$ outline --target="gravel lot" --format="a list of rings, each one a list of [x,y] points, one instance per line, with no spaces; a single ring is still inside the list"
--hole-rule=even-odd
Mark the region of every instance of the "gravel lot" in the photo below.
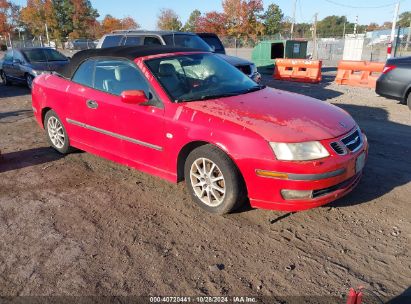
[[[22,86],[6,87],[0,84],[0,147],[2,154],[0,161],[0,296],[30,295],[191,295],[212,295],[297,296],[308,295],[335,296],[325,303],[344,302],[340,297],[347,294],[348,288],[362,285],[386,299],[411,291],[411,224],[411,112],[407,107],[377,96],[372,90],[337,86],[330,82],[335,71],[329,69],[320,86],[275,81],[267,74],[263,80],[269,86],[313,96],[348,110],[366,132],[370,143],[370,154],[365,174],[358,187],[348,196],[325,207],[292,214],[272,211],[244,209],[240,212],[222,217],[207,214],[193,204],[182,183],[175,185],[81,151],[62,157],[47,146],[43,131],[37,126],[32,115],[29,91]]]

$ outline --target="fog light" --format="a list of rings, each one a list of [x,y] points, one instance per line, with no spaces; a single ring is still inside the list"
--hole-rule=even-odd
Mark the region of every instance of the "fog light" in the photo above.
[[[313,191],[311,190],[281,190],[281,194],[284,199],[287,200],[294,200],[311,199],[313,194]]]

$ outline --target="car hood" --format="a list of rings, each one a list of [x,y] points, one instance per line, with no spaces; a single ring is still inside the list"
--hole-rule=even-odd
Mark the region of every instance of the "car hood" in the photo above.
[[[68,64],[70,62],[68,61],[54,61],[50,62],[44,62],[38,63],[34,62],[27,65],[29,67],[33,69],[33,70],[44,71],[55,71],[60,68]]]
[[[328,139],[337,137],[346,133],[356,126],[356,124],[352,117],[344,110],[328,103],[316,99],[301,95],[268,88],[255,92],[231,97],[187,103],[185,107],[223,120],[232,122],[244,128],[244,127],[258,134],[268,141],[279,142],[299,142]]]
[[[249,61],[241,58],[227,55],[223,54],[217,54],[216,52],[216,55],[220,57],[232,65],[236,66],[241,65],[248,65],[253,63]]]

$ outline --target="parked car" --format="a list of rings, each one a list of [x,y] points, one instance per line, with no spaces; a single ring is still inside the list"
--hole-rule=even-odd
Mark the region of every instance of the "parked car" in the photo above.
[[[225,49],[221,41],[218,36],[214,33],[196,33],[199,37],[203,39],[214,51],[215,53],[224,54],[225,56],[226,52]]]
[[[411,57],[403,57],[399,58],[394,58],[388,59],[384,68],[383,72],[377,81],[376,89],[376,93],[384,97],[394,99],[399,101],[404,104],[408,104],[408,106],[411,110]]]
[[[96,42],[91,39],[75,39],[73,40],[69,40],[66,45],[66,49],[67,48],[71,50],[81,50],[92,49],[96,48]]]
[[[14,49],[7,51],[4,57],[2,67],[0,70],[0,76],[4,84],[9,85],[15,82],[25,82],[31,90],[33,80],[35,77],[44,73],[49,73],[69,63],[69,59],[56,50],[49,48],[24,48],[22,49]]]
[[[216,54],[184,48],[168,47],[145,47],[141,46],[90,50],[77,53],[60,74],[43,75],[35,79],[32,94],[33,110],[38,123],[44,128],[49,142],[60,153],[67,153],[74,147],[138,169],[173,182],[184,180],[194,201],[207,211],[219,214],[227,213],[242,205],[248,196],[252,207],[282,210],[302,210],[326,204],[350,192],[359,182],[366,160],[368,149],[366,136],[348,113],[333,105],[308,97],[272,89],[257,84]]]
[[[146,45],[165,45],[179,47],[195,48],[204,51],[209,51],[216,52],[206,42],[197,35],[193,33],[169,31],[148,31],[133,30],[129,31],[114,31],[113,33],[105,35],[101,38],[96,48],[103,48],[117,46]],[[238,68],[257,83],[261,82],[261,76],[256,67],[252,62],[239,58],[219,53],[219,56],[226,61]]]

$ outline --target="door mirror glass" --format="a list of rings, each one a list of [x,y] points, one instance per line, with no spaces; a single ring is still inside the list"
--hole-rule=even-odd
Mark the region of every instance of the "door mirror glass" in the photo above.
[[[122,102],[129,104],[140,104],[150,101],[143,90],[128,90],[122,92],[121,95]]]

